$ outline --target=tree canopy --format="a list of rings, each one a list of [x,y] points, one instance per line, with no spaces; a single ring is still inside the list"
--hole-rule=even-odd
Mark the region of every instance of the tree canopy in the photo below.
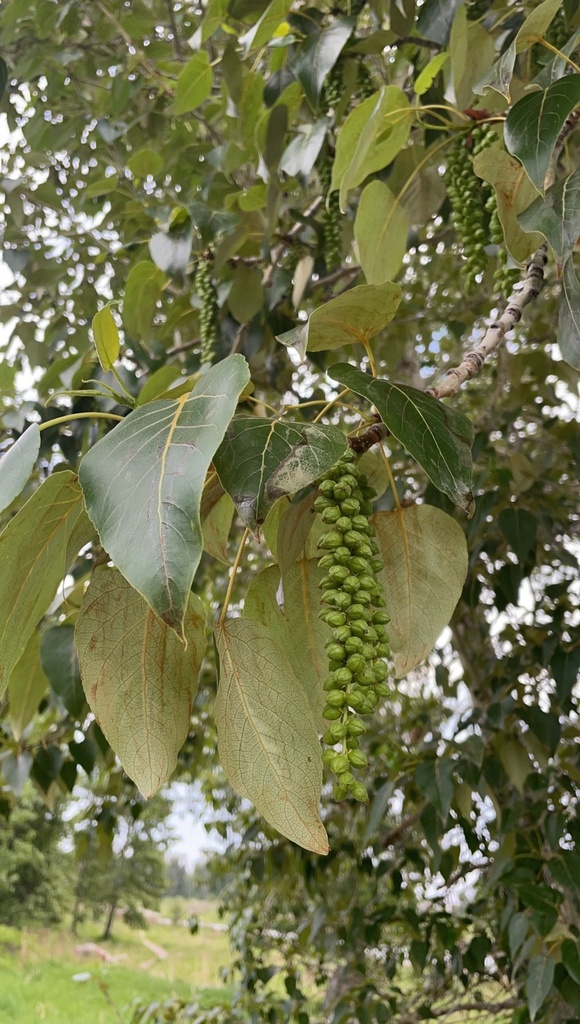
[[[8,814],[29,776],[48,802],[83,778],[107,794],[113,819],[177,775],[200,780],[221,824],[243,835],[223,860],[242,984],[223,1020],[414,1021],[474,1012],[519,1023],[580,1018],[578,826],[578,492],[577,371],[580,366],[580,288],[573,260],[579,231],[580,14],[574,1],[345,0],[336,6],[287,0],[93,0],[6,0],[1,11],[2,225],[6,285],[0,343],[0,682],[2,805]],[[282,970],[286,995],[269,982]]]

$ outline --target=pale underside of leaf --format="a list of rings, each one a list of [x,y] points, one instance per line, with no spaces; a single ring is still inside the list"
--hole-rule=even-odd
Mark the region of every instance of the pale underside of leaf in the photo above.
[[[282,646],[278,644],[268,628],[259,623],[245,619],[236,619],[216,628],[216,640],[220,661],[220,681],[215,709],[220,757],[231,785],[242,795],[250,799],[269,824],[297,844],[321,854],[329,852],[326,833],[320,819],[319,804],[322,776],[320,749],[312,713],[305,693],[293,672]]]
[[[388,628],[397,677],[402,677],[418,665],[428,656],[441,632],[449,622],[462,590],[468,567],[467,547],[463,531],[451,517],[435,507],[420,505],[375,514],[373,521],[385,566],[381,576],[391,622]]]
[[[198,675],[205,647],[205,614],[198,599],[192,594],[183,626],[188,649],[182,646],[174,632],[155,615],[147,604],[116,569],[102,568],[94,574],[83,603],[76,626],[76,642],[84,690],[88,702],[105,736],[128,774],[146,797],[152,796],[170,777],[176,765],[178,753],[188,734],[192,702],[196,692]]]

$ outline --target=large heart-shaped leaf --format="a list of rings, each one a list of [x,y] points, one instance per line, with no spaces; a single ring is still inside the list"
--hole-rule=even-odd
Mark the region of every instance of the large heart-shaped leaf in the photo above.
[[[212,367],[196,384],[192,392],[173,400],[157,400],[135,410],[90,450],[82,461],[79,474],[89,515],[98,531],[103,545],[125,577],[164,621],[183,637],[183,623],[192,582],[204,546],[200,521],[200,504],[206,473],[235,409],[238,397],[249,380],[248,365],[242,355],[233,355]]]
[[[536,231],[527,234],[517,215],[524,210],[537,194],[522,165],[498,145],[494,145],[478,154],[474,160],[474,169],[476,174],[493,185],[496,194],[498,214],[503,228],[506,247],[515,261],[522,263],[542,242],[542,236]]]
[[[379,285],[394,278],[399,270],[406,250],[409,225],[407,214],[387,184],[376,179],[365,187],[360,198],[354,225],[355,240],[358,248],[359,258],[366,280],[371,285]]]
[[[325,644],[329,637],[329,629],[319,618],[321,595],[319,586],[323,573],[318,567],[318,559],[300,558],[288,568],[281,578],[279,566],[269,566],[252,581],[245,598],[244,617],[255,620],[272,629],[283,646],[295,675],[301,682],[305,690],[317,724],[322,721],[324,702],[323,684],[328,674],[328,660]]]
[[[559,311],[557,341],[564,359],[576,369],[580,369],[580,282],[575,272],[572,255],[570,255],[565,263],[562,278],[562,287],[559,305]]]
[[[0,512],[9,506],[12,501],[23,491],[37,459],[40,446],[40,432],[38,423],[33,423],[25,430],[17,440],[0,459]]]
[[[90,539],[93,532],[82,509],[82,493],[75,475],[67,470],[52,475],[43,483],[10,522],[0,536],[0,696],[4,692],[12,671],[23,654],[38,622],[51,603],[70,563],[82,545]]]
[[[171,629],[162,622],[117,570],[104,567],[95,572],[83,601],[76,626],[75,637],[85,695],[101,729],[128,774],[146,798],[152,796],[171,776],[175,768],[179,751],[188,734],[192,702],[196,692],[198,675],[205,648],[205,613],[198,598],[191,594],[185,616],[183,634],[188,645],[185,649]]]
[[[518,101],[509,112],[505,122],[504,135],[506,147],[524,166],[528,175],[538,191],[543,194],[546,177],[559,135],[569,114],[580,102],[580,74],[572,74],[565,77],[544,90],[530,93]]]
[[[388,282],[379,286],[371,285],[362,285],[351,289],[314,310],[306,323],[277,336],[277,340],[286,346],[295,347],[303,359],[306,351],[319,351],[338,348],[351,343],[366,344],[393,319],[401,299],[401,290],[398,285]]]
[[[389,631],[396,675],[401,678],[418,665],[430,654],[437,639],[449,621],[461,594],[468,567],[467,545],[463,531],[451,517],[436,507],[421,505],[376,513],[372,519],[385,566],[381,579],[391,620]]]
[[[240,417],[232,421],[227,429],[224,440],[214,457],[214,463],[224,488],[231,496],[245,525],[252,530],[263,523],[269,510],[282,495],[295,493],[314,481],[340,458],[348,446],[344,435],[334,427],[311,424],[291,423],[279,420],[269,421],[253,417]]]
[[[544,197],[537,197],[517,218],[519,223],[524,230],[541,232],[552,246],[559,262],[564,263],[573,250],[580,235],[580,169],[555,183],[546,193]]]
[[[471,514],[473,510],[473,498],[471,490],[473,427],[466,417],[421,391],[412,387],[385,380],[378,380],[348,364],[339,363],[329,368],[328,375],[372,403],[391,432],[423,468],[434,484],[457,504]]]
[[[34,717],[40,701],[48,689],[48,681],[43,671],[40,659],[40,633],[36,630],[30,638],[23,654],[11,673],[8,686],[8,692],[10,712],[10,721],[14,738],[18,742],[26,728]]]
[[[322,761],[314,717],[304,689],[291,668],[284,646],[272,630],[257,622],[240,617],[215,628],[220,667],[220,680],[215,708],[220,758],[230,784],[241,795],[250,799],[267,821],[283,835],[304,848],[323,854],[328,852],[327,835],[320,819],[319,804],[322,779]]]

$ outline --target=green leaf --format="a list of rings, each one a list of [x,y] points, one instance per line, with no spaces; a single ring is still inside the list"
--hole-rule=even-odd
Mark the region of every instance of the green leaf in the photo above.
[[[182,637],[189,592],[203,549],[203,540],[200,522],[200,504],[206,473],[235,409],[238,397],[249,379],[247,363],[241,355],[232,355],[214,366],[199,380],[191,393],[174,400],[158,400],[135,410],[90,450],[82,461],[79,474],[88,513],[99,533],[103,545],[127,580],[145,599],[160,618]]]
[[[520,225],[525,231],[540,231],[551,245],[559,262],[563,264],[573,251],[580,234],[580,169],[565,177],[561,179],[546,191],[545,197],[538,197],[516,217]]]
[[[48,681],[43,671],[40,659],[40,633],[36,630],[31,636],[24,652],[11,673],[8,685],[8,691],[11,727],[16,742],[20,740],[26,728],[32,720],[37,710],[40,701],[48,689]]]
[[[391,432],[423,468],[433,483],[469,514],[474,510],[471,489],[473,427],[465,416],[417,389],[385,380],[377,380],[348,364],[340,363],[329,368],[328,375],[372,403]]]
[[[473,85],[485,75],[495,60],[494,40],[479,21],[468,21],[465,5],[461,5],[457,10],[453,23],[450,39],[451,65],[451,74],[457,106],[460,110],[467,108],[472,102]]]
[[[451,517],[435,507],[421,505],[400,508],[390,512],[379,512],[372,518],[385,567],[381,577],[391,621],[389,631],[396,676],[401,678],[422,662],[431,652],[437,639],[448,624],[460,596],[467,573],[468,563],[467,545],[463,531]]]
[[[85,696],[83,690],[74,639],[74,626],[65,624],[50,629],[43,634],[40,649],[42,665],[52,689],[62,701],[66,709],[73,718],[79,719],[86,707]]]
[[[220,680],[215,707],[220,758],[230,784],[241,795],[251,800],[267,821],[287,838],[305,848],[321,854],[329,852],[326,833],[320,819],[319,804],[322,779],[322,762],[315,721],[303,686],[292,670],[285,650],[271,630],[257,622],[246,619],[236,619],[215,628],[220,667]]]
[[[195,110],[210,96],[213,82],[213,73],[210,63],[208,54],[204,49],[193,55],[180,73],[177,81],[175,97],[175,114],[181,115]]]
[[[348,190],[357,186],[369,175],[387,166],[401,150],[408,140],[414,112],[404,92],[396,86],[387,86],[357,106],[346,119],[338,133],[331,188],[340,190],[340,207],[344,210]]]
[[[255,417],[239,417],[230,422],[223,442],[215,456],[214,463],[224,488],[232,497],[244,524],[253,531],[264,521],[269,510],[283,494],[293,494],[310,484],[339,459],[346,449],[347,443],[343,434],[334,427],[312,424],[292,423],[278,420],[273,422]]]
[[[352,32],[355,25],[355,18],[335,17],[330,26],[312,34],[301,44],[291,65],[291,70],[301,84],[310,103],[315,107],[317,103],[326,77],[335,64]]]
[[[183,275],[188,267],[192,249],[192,238],[191,231],[183,234],[175,233],[168,233],[162,231],[154,233],[148,244],[150,254],[156,266],[162,271],[174,275]]]
[[[30,476],[39,453],[40,445],[40,431],[38,423],[32,423],[20,436],[0,459],[0,512],[7,508],[23,490]]]
[[[144,405],[157,398],[165,392],[175,381],[181,374],[181,367],[177,364],[166,364],[149,376],[142,388],[137,399],[137,406]],[[191,384],[188,390],[191,390]]]
[[[488,88],[497,92],[509,102],[510,98],[510,89],[516,57],[516,43],[514,39],[499,58],[481,78],[473,84],[473,92],[478,95],[483,95]]]
[[[554,976],[555,965],[552,959],[539,955],[532,958],[529,963],[526,980],[526,990],[530,1020],[535,1021],[538,1012],[552,987]]]
[[[516,51],[519,53],[533,45],[539,37],[543,37],[557,13],[561,10],[562,0],[545,0],[534,8],[526,18],[518,32],[516,39]]]
[[[499,756],[507,776],[520,794],[524,792],[526,779],[533,769],[528,754],[520,741],[514,737],[507,736],[503,733],[499,733],[495,743]]]
[[[437,76],[448,61],[450,57],[450,53],[445,51],[437,54],[432,58],[418,76],[413,84],[413,88],[416,95],[421,96],[428,91]]]
[[[567,939],[562,944],[561,951],[563,963],[571,978],[578,984],[580,984],[580,954],[577,942]]]
[[[152,796],[171,776],[176,766],[178,753],[189,731],[192,704],[197,688],[198,675],[205,649],[205,614],[199,598],[191,594],[185,616],[183,632],[186,643],[185,649],[170,628],[159,620],[144,601],[116,569],[102,568],[94,573],[84,598],[77,622],[75,635],[85,695],[99,725],[126,772],[146,798]]]
[[[109,303],[96,313],[92,321],[92,330],[99,361],[104,371],[109,372],[119,357],[120,345],[119,332],[111,311]]]
[[[386,283],[381,286],[363,285],[351,289],[314,310],[306,323],[277,337],[278,341],[287,346],[295,347],[303,359],[307,350],[311,352],[339,348],[347,344],[358,343],[365,345],[393,319],[401,299],[401,290],[398,285]]]
[[[8,71],[6,63],[3,58],[0,57],[0,99],[3,97],[8,79]]]
[[[287,572],[293,563],[299,559],[303,551],[314,520],[312,507],[316,492],[312,491],[300,500],[290,503],[284,511],[279,523],[276,546],[276,557],[280,570],[283,575]]]
[[[136,177],[143,179],[150,175],[154,177],[158,176],[163,171],[164,165],[164,160],[160,153],[156,150],[146,147],[139,150],[128,159],[127,166]]]
[[[228,296],[228,307],[235,320],[240,324],[248,323],[262,308],[264,297],[261,272],[241,264],[235,270],[231,289]]]
[[[153,316],[163,288],[166,282],[166,276],[151,261],[141,261],[132,268],[127,278],[123,303],[123,323],[131,336],[142,341],[147,341],[151,338]]]
[[[473,162],[474,170],[477,175],[493,185],[496,197],[498,213],[503,229],[506,246],[515,261],[521,263],[542,244],[542,236],[536,230],[531,234],[523,230],[518,215],[532,200],[537,194],[521,164],[507,153],[498,145],[493,145],[476,156]]]
[[[572,255],[570,255],[564,264],[559,309],[557,340],[562,356],[567,363],[580,370],[580,282],[575,272]]]
[[[538,191],[543,194],[545,181],[558,137],[569,114],[580,102],[580,74],[570,74],[541,92],[535,91],[525,96],[516,103],[509,112],[504,126],[504,136],[506,147],[524,166],[528,175]]]
[[[358,249],[359,260],[369,285],[380,285],[396,276],[400,268],[406,251],[409,226],[407,215],[389,187],[379,180],[375,180],[364,188],[358,206],[354,227],[355,238]]]
[[[213,557],[225,564],[230,564],[230,559],[228,553],[228,544],[229,536],[235,511],[234,503],[228,494],[223,493],[220,498],[210,511],[202,520],[203,543],[205,551]]]
[[[451,27],[455,12],[462,0],[426,0],[420,10],[417,22],[417,29],[420,36],[445,46],[448,40]]]
[[[244,617],[256,621],[269,628],[275,635],[285,651],[295,676],[301,681],[314,715],[314,721],[321,724],[324,705],[323,684],[328,674],[328,658],[325,644],[329,637],[329,629],[319,618],[321,593],[319,584],[324,573],[318,567],[318,559],[302,557],[290,565],[282,577],[278,566],[269,566],[255,577],[248,589],[244,604]],[[295,643],[299,635],[301,642]]]
[[[327,118],[321,118],[313,123],[299,126],[298,133],[285,149],[280,161],[280,170],[284,172],[291,177],[299,176],[305,179],[309,177],[324,142],[329,123]]]
[[[82,494],[75,475],[67,470],[53,474],[43,483],[9,523],[0,536],[0,696],[4,691],[14,668],[23,654],[38,622],[53,600],[66,571],[79,549],[71,553],[73,536],[82,541],[76,528],[86,528],[87,524],[82,507]]]
[[[229,0],[210,0],[207,4],[201,26],[201,42],[204,42],[213,35],[220,26],[226,17],[229,4]]]
[[[535,545],[537,529],[537,520],[532,514],[515,506],[503,509],[498,518],[498,526],[508,541],[519,562],[523,562],[529,552]]]
[[[248,32],[241,36],[238,41],[243,47],[245,56],[252,50],[262,47],[272,39],[277,28],[287,15],[291,5],[290,0],[272,0],[261,16]]]
[[[20,796],[29,778],[33,762],[32,755],[27,751],[17,754],[10,754],[2,761],[2,774],[10,791],[16,796]]]

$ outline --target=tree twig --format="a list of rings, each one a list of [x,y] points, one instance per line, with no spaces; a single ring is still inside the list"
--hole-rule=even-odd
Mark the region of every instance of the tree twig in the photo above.
[[[523,287],[512,292],[504,312],[499,319],[490,324],[483,339],[474,349],[466,353],[459,366],[448,370],[439,385],[426,389],[426,393],[438,399],[454,396],[465,382],[479,374],[487,358],[502,342],[506,333],[520,321],[523,310],[539,294],[544,276],[544,269],[547,262],[547,243],[544,243],[533,255],[528,262]]]
[[[181,60],[182,56],[182,53],[180,40],[173,5],[173,0],[166,0],[166,5],[168,12],[170,27],[173,38],[173,45],[176,57]]]

